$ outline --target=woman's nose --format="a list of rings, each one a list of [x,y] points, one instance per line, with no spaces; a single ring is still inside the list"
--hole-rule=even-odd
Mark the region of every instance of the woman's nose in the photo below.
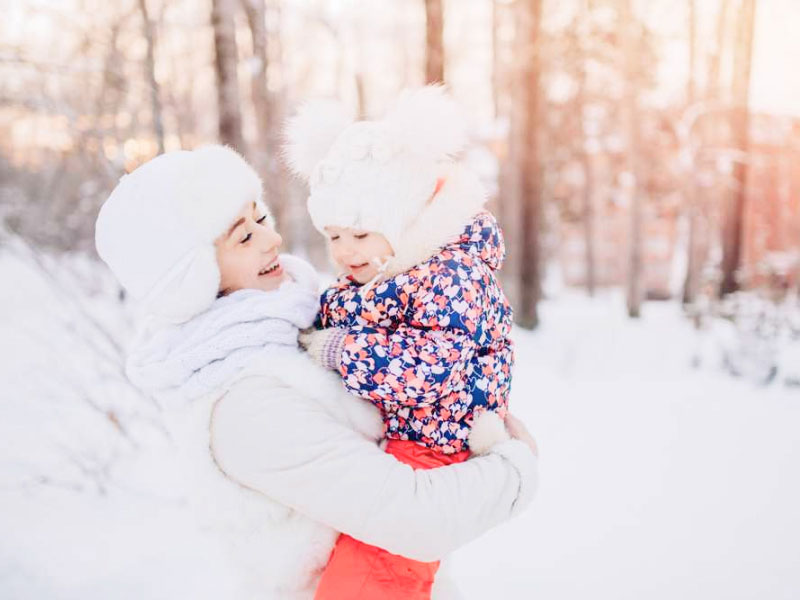
[[[262,244],[264,252],[270,252],[277,248],[282,244],[283,240],[282,236],[272,228],[262,228],[261,234]]]

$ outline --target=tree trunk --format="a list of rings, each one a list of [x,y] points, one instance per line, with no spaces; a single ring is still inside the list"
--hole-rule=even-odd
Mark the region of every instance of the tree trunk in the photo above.
[[[687,264],[683,290],[682,301],[684,305],[694,302],[697,292],[699,281],[698,230],[698,200],[694,183],[696,166],[692,163],[687,174],[685,186],[685,201],[687,206],[688,222]],[[696,52],[696,11],[695,0],[687,0],[688,16],[689,72],[687,83],[687,94],[686,105],[687,109],[693,106],[696,100],[695,83]]]
[[[211,20],[214,33],[215,55],[215,69],[217,85],[218,107],[218,129],[220,142],[228,145],[245,155],[246,150],[242,132],[242,126],[237,69],[238,59],[234,20],[233,16],[236,4],[233,0],[212,0],[212,9]]]
[[[442,0],[425,0],[426,20],[426,56],[425,79],[426,83],[431,83],[444,82],[444,59],[443,36],[443,11]]]
[[[692,170],[687,178],[687,199],[689,203],[689,221],[688,260],[682,300],[685,305],[694,302],[700,287],[701,270],[706,259],[708,250],[707,193],[699,194],[694,171],[696,167],[692,165]],[[720,66],[725,43],[727,29],[726,25],[730,4],[730,0],[722,0],[717,17],[714,47],[709,58],[706,85],[702,95],[709,104],[720,99]],[[696,49],[697,45],[696,32],[696,0],[689,0],[690,20],[690,73],[696,73]],[[715,135],[715,124],[705,120],[698,125],[700,137],[703,141]],[[687,86],[688,106],[694,104],[698,97],[694,76]]]
[[[497,119],[500,115],[500,98],[501,78],[500,73],[501,69],[500,52],[499,48],[500,44],[498,31],[500,19],[499,10],[497,0],[492,0],[492,34],[491,38],[492,42],[492,68],[491,79],[493,110],[494,118]]]
[[[576,104],[581,132],[579,158],[584,174],[584,185],[582,190],[585,273],[585,282],[587,293],[590,297],[594,296],[596,289],[596,243],[595,228],[596,214],[594,204],[594,173],[591,155],[588,148],[589,141],[584,120],[585,109],[587,104],[587,78],[586,67],[589,55],[585,48],[581,47],[580,37],[576,35],[576,41],[580,49],[578,59],[578,87],[576,97]],[[592,4],[590,0],[582,6],[586,16],[591,15]]]
[[[533,329],[539,324],[538,304],[541,294],[541,271],[540,238],[542,206],[542,175],[539,139],[540,124],[538,118],[540,113],[541,41],[541,22],[542,0],[526,0],[520,3],[519,37],[520,41],[520,52],[518,57],[522,79],[519,86],[522,97],[519,128],[521,140],[517,165],[520,170],[519,182],[520,204],[520,237],[521,241],[519,306],[517,310],[517,321],[521,327]]]
[[[585,265],[585,281],[587,293],[590,297],[594,296],[597,284],[596,269],[596,246],[595,227],[596,215],[594,207],[594,175],[591,155],[584,150],[581,155],[581,161],[584,173],[583,204],[583,218]]]
[[[625,89],[623,101],[624,128],[627,140],[627,169],[630,175],[629,187],[630,217],[629,250],[626,299],[628,315],[633,318],[638,318],[641,313],[641,305],[644,295],[642,243],[643,210],[639,187],[639,140],[637,90],[639,75],[639,39],[637,27],[630,0],[622,0],[620,5],[619,24],[622,38],[625,81]]]
[[[721,6],[719,10],[716,28],[716,41],[715,48],[710,60],[706,95],[710,98],[718,98],[721,94],[720,69],[721,57],[724,50],[727,18],[730,5],[730,0],[722,0]]]
[[[288,175],[280,158],[280,117],[281,111],[278,99],[268,89],[267,70],[270,63],[268,48],[268,36],[266,22],[266,0],[241,0],[246,14],[251,35],[253,56],[253,64],[251,84],[251,93],[257,129],[256,144],[250,153],[251,160],[264,181],[266,201],[275,220],[277,228],[289,242],[290,229],[288,222]]]
[[[734,71],[732,85],[732,99],[734,107],[732,121],[732,128],[735,145],[746,156],[748,149],[749,110],[748,112],[750,78],[755,16],[755,0],[742,0],[737,26],[736,39],[734,50]],[[736,161],[733,174],[736,184],[733,203],[728,210],[723,241],[722,280],[720,288],[720,295],[724,295],[738,290],[744,232],[744,221],[747,191],[748,166],[746,161]]]
[[[149,17],[146,0],[139,0],[139,6],[143,21],[143,30],[147,45],[147,49],[145,65],[147,78],[150,89],[154,135],[156,139],[158,148],[158,153],[161,154],[165,152],[164,139],[164,134],[162,114],[162,109],[159,86],[155,76],[155,62],[154,58],[155,36],[152,23]]]

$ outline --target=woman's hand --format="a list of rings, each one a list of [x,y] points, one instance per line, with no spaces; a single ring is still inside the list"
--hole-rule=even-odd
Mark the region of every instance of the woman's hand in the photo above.
[[[506,428],[510,436],[523,442],[529,446],[534,455],[538,457],[538,447],[535,440],[522,421],[510,413],[507,413],[505,421]]]

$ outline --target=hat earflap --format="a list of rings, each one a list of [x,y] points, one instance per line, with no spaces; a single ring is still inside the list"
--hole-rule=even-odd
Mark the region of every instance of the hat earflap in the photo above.
[[[417,89],[404,91],[384,118],[384,122],[392,128],[392,137],[396,139],[405,147],[428,160],[437,161],[449,159],[464,149],[468,140],[466,118],[457,104],[446,95],[443,85],[430,85]]]
[[[308,181],[317,164],[326,156],[332,145],[341,132],[354,121],[354,117],[341,102],[329,99],[317,99],[308,101],[301,106],[296,115],[287,121],[285,132],[284,156],[291,170]]]

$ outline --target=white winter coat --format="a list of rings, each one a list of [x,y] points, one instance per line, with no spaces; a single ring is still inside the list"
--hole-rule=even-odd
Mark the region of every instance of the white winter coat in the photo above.
[[[241,572],[241,599],[310,600],[339,531],[366,542],[416,560],[435,561],[522,510],[531,501],[536,485],[536,459],[524,443],[514,440],[497,444],[489,454],[451,467],[416,471],[382,451],[375,442],[382,435],[379,414],[372,405],[347,393],[335,374],[323,370],[302,353],[289,351],[274,358],[257,360],[223,391],[193,402],[177,416],[178,437],[195,492],[192,502],[204,525],[226,541],[232,566]]]

